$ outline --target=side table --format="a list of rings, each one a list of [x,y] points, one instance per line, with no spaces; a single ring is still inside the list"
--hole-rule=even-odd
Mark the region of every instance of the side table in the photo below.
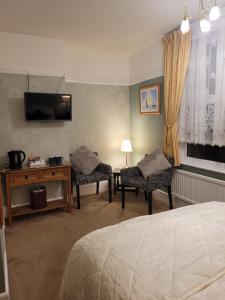
[[[114,190],[114,195],[116,195],[117,191],[121,191],[121,184],[120,180],[121,172],[120,174],[121,168],[115,168],[112,173],[113,174]],[[131,192],[135,192],[137,197],[138,195],[138,188],[131,187],[125,186],[125,191]]]
[[[58,208],[66,208],[68,212],[72,212],[71,189],[71,164],[65,164],[54,166],[47,165],[43,167],[29,168],[31,167],[25,167],[18,169],[13,170],[9,169],[4,170],[4,174],[6,178],[7,209],[8,219],[8,224],[11,224],[14,217],[21,215],[32,214],[45,211],[52,210]],[[30,205],[26,205],[17,207],[13,207],[11,200],[11,189],[21,186],[28,186],[32,184],[38,184],[51,181],[62,181],[64,184],[64,199],[57,199],[52,201],[48,201],[47,206],[41,209],[31,209]]]

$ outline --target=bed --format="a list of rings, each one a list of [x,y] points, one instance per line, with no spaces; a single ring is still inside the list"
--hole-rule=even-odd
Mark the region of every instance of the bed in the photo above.
[[[119,299],[164,300],[188,299],[193,300],[210,300],[225,299],[225,203],[219,202],[208,202],[208,203],[193,205],[149,216],[138,217],[121,223],[92,232],[75,243],[68,258],[61,286],[60,300],[115,300]]]

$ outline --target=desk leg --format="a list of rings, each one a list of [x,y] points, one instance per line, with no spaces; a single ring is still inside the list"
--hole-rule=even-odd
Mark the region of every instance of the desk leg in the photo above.
[[[11,193],[10,186],[9,177],[10,176],[6,175],[6,187],[7,203],[7,220],[9,225],[13,224],[12,223],[12,217],[11,202]]]
[[[72,207],[71,200],[72,196],[71,191],[71,168],[68,168],[68,179],[69,180],[65,181],[65,188],[66,186],[65,191],[66,189],[65,194],[65,196],[67,200],[66,199],[67,203],[67,210],[68,212],[72,212]]]

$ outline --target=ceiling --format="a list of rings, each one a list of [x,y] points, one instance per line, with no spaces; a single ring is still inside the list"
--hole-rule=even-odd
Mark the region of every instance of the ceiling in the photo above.
[[[97,50],[131,54],[145,47],[165,33],[173,29],[178,26],[183,15],[184,6],[188,6],[189,10],[191,14],[196,14],[198,10],[198,1],[194,0],[107,0],[22,0],[18,1],[0,0],[0,30],[33,35],[64,40],[73,43],[78,47]]]

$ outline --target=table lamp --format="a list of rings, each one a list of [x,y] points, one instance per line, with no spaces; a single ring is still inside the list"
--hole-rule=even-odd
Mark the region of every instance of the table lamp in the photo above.
[[[130,140],[126,139],[127,140],[123,140],[121,144],[121,148],[120,150],[121,152],[125,152],[126,154],[126,168],[128,168],[127,159],[127,154],[128,152],[132,152],[132,146]]]

